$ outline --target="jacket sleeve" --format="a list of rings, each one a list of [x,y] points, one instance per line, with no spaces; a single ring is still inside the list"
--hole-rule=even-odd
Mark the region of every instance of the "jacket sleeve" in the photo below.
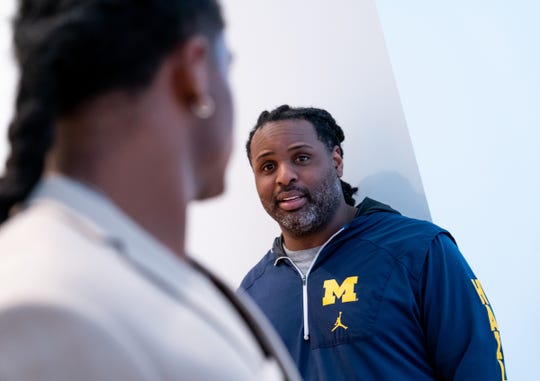
[[[9,381],[22,380],[64,381],[71,380],[103,380],[107,381],[130,380],[136,381],[149,380],[148,373],[141,365],[131,348],[127,347],[109,327],[75,310],[64,306],[41,303],[25,303],[3,308],[0,312],[0,379]]]
[[[433,361],[437,380],[483,381],[506,380],[505,368],[499,328],[495,319],[492,307],[487,298],[482,287],[452,239],[447,234],[439,234],[432,242],[424,264],[421,295],[422,319],[426,336],[427,349]]]

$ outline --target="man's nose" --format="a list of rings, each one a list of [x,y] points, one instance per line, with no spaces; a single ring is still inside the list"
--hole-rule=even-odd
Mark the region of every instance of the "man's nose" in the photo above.
[[[290,184],[291,183],[296,181],[298,177],[297,173],[294,169],[290,164],[283,164],[278,167],[278,168],[276,181],[279,185],[286,186]]]

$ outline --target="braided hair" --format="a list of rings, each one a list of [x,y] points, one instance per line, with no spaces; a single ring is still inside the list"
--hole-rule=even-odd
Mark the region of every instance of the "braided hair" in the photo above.
[[[215,0],[19,0],[17,13],[13,22],[15,56],[20,74],[15,103],[15,113],[8,130],[10,149],[4,174],[0,179],[0,224],[7,219],[13,206],[27,197],[43,174],[46,155],[54,141],[54,124],[58,118],[76,112],[77,108],[106,92],[114,90],[133,92],[143,89],[149,84],[164,57],[196,33],[203,34],[212,40],[222,31],[224,24],[220,9]]]
[[[330,113],[322,109],[307,107],[302,107],[294,108],[287,105],[282,105],[271,111],[263,111],[259,116],[255,126],[250,132],[246,146],[247,157],[251,165],[251,143],[255,132],[266,124],[270,122],[295,119],[305,120],[311,123],[315,129],[318,138],[327,148],[331,152],[337,145],[343,158],[343,149],[341,145],[345,138],[342,128],[338,125]],[[358,187],[353,187],[345,181],[340,180],[344,197],[347,204],[353,206],[355,205],[354,194],[358,191]]]

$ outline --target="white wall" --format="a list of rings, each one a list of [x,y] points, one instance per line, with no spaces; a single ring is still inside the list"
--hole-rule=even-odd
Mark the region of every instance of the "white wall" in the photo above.
[[[434,222],[450,229],[458,241],[461,249],[483,284],[495,312],[501,331],[509,380],[531,381],[540,379],[535,366],[540,358],[538,324],[540,318],[539,278],[540,254],[540,130],[540,23],[540,3],[531,0],[497,1],[478,0],[474,1],[459,0],[440,2],[413,0],[403,2],[376,0],[411,136]]]

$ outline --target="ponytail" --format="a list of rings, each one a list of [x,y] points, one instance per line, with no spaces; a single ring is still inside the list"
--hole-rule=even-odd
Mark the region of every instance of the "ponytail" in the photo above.
[[[342,180],[340,180],[344,197],[346,203],[351,206],[355,206],[356,201],[355,203],[354,194],[358,191],[358,187],[353,187],[348,183]]]
[[[24,99],[24,92],[19,90],[16,113],[8,129],[8,137],[11,149],[10,153],[6,162],[5,174],[0,178],[0,223],[4,222],[8,217],[13,206],[26,199],[29,194],[41,177],[45,166],[45,158],[53,139],[52,112],[50,108],[45,106],[39,99]]]

